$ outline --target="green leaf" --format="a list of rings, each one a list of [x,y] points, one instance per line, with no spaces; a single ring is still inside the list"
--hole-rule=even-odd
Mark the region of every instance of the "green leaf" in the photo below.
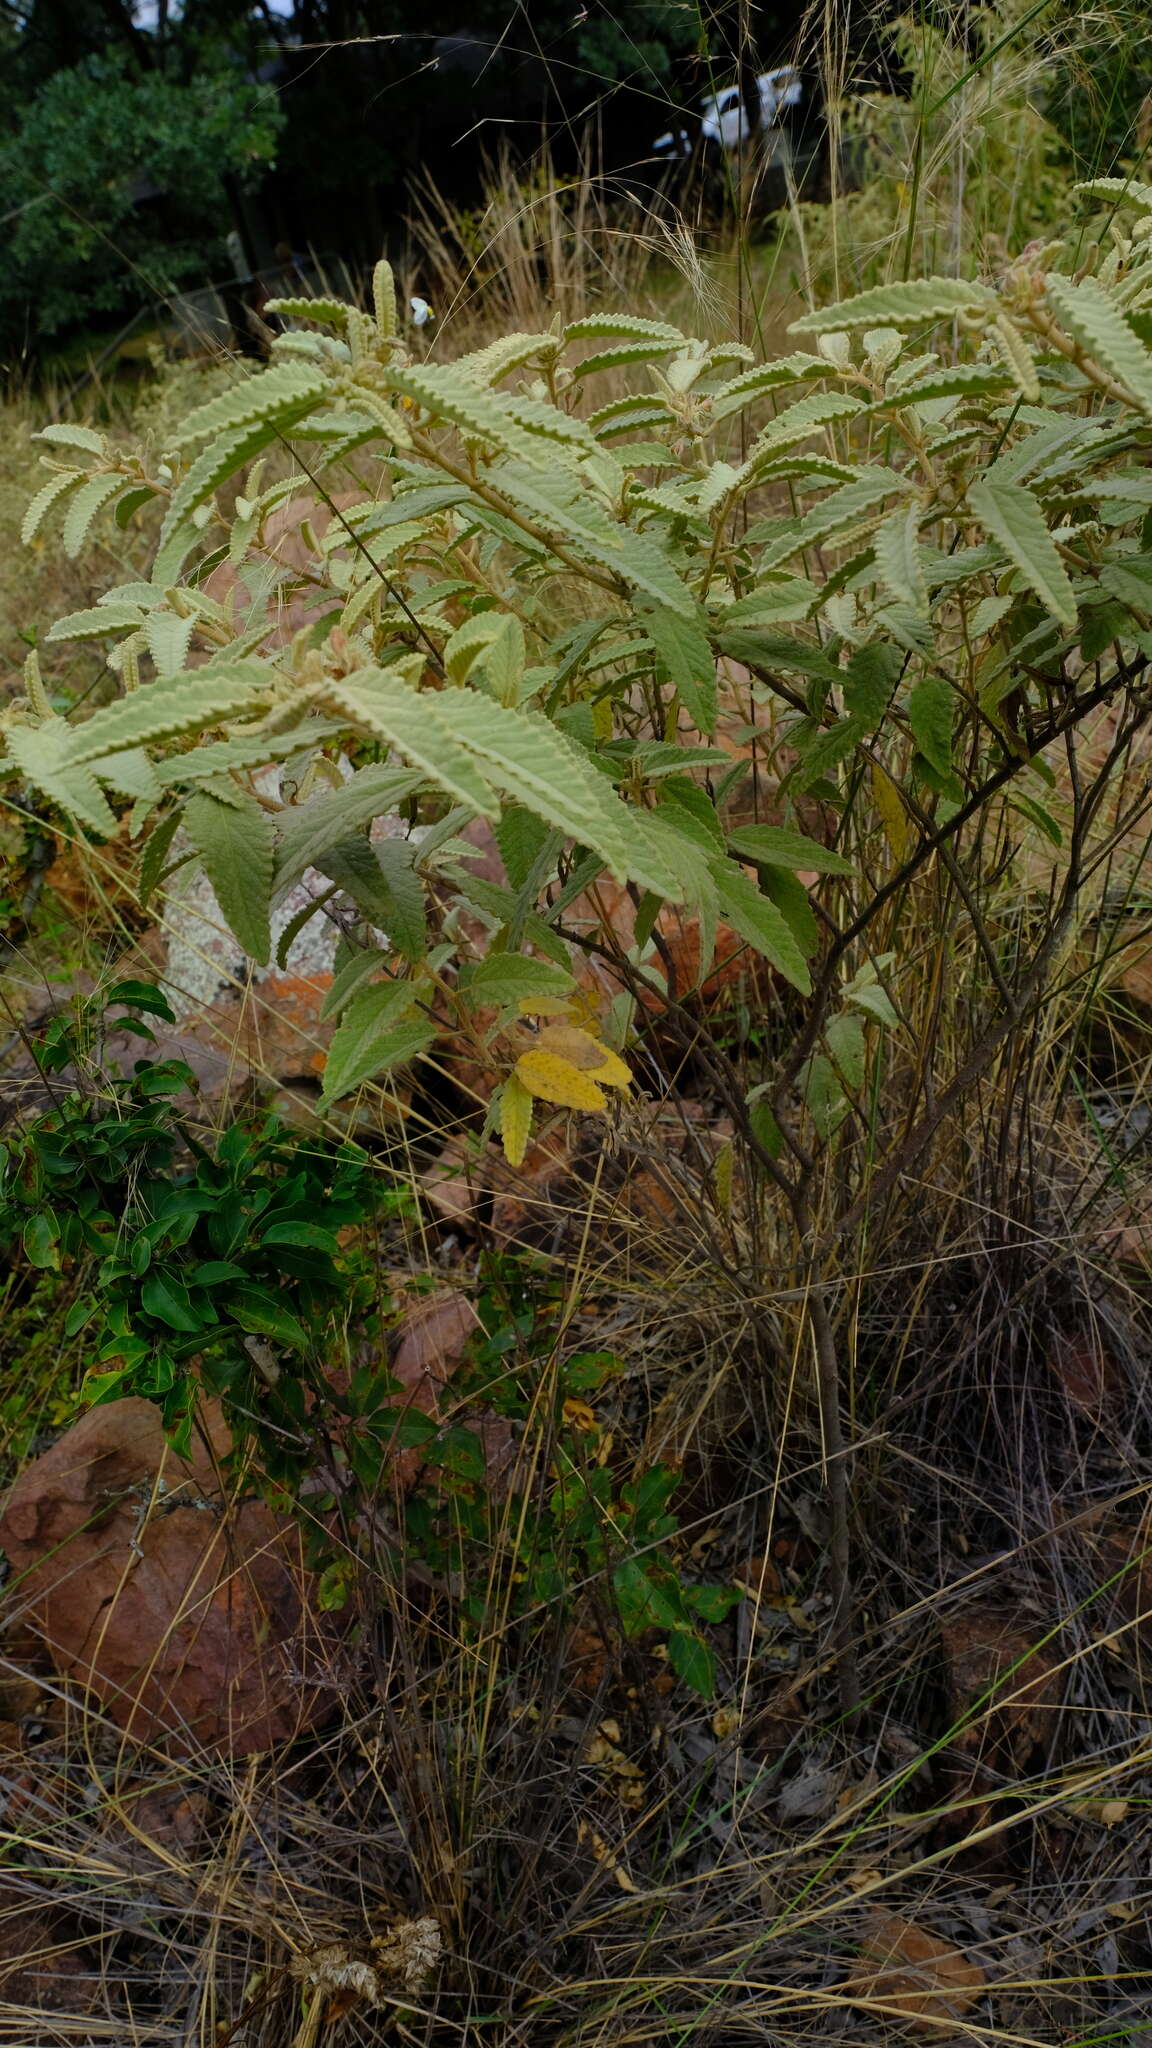
[[[941,365],[940,367],[909,377],[902,377],[894,372],[888,379],[882,404],[886,406],[905,406],[942,398],[962,396],[975,397],[1000,393],[1013,381],[1005,368],[977,364]]]
[[[213,494],[222,483],[242,468],[277,437],[278,423],[264,419],[231,428],[209,444],[180,481],[171,497],[161,530],[158,553],[153,568],[154,578],[166,587],[175,582],[184,561],[199,537],[189,518],[193,511]]]
[[[179,1332],[193,1334],[202,1328],[201,1320],[193,1310],[187,1290],[181,1282],[167,1275],[150,1273],[143,1281],[140,1292],[141,1304],[147,1314]]]
[[[394,813],[419,785],[419,777],[409,771],[381,765],[371,765],[357,770],[342,788],[316,794],[303,805],[286,807],[276,818],[278,848],[275,886],[277,895],[284,895],[309,868],[318,866],[324,851],[372,822],[377,817]]]
[[[1040,503],[1030,491],[1018,483],[1002,481],[989,474],[969,487],[968,502],[977,518],[999,544],[1047,609],[1066,627],[1076,623],[1076,601],[1068,575],[1047,526]]]
[[[362,729],[386,741],[440,787],[469,808],[493,820],[499,815],[499,801],[455,735],[452,714],[458,693],[441,693],[441,697],[411,690],[397,672],[378,669],[359,669],[352,676],[327,684],[327,695]],[[499,708],[486,699],[487,708],[494,713]]]
[[[158,676],[167,679],[180,674],[184,669],[192,636],[197,622],[194,616],[182,617],[172,611],[158,610],[150,614],[144,625],[144,636]]]
[[[270,368],[248,376],[239,384],[189,413],[171,443],[179,448],[201,440],[208,440],[257,423],[283,426],[288,420],[300,417],[327,394],[328,380],[322,371],[301,365]]]
[[[641,616],[659,657],[697,730],[709,736],[714,732],[717,712],[716,659],[700,616],[686,617],[663,607],[642,611]]]
[[[936,772],[946,776],[952,768],[952,736],[956,699],[952,684],[940,674],[927,674],[919,681],[911,693],[907,707],[908,721],[920,752]]]
[[[107,637],[141,625],[144,615],[139,605],[128,602],[118,603],[103,603],[93,608],[70,614],[54,622],[44,637],[49,641],[96,639]]]
[[[820,333],[876,327],[910,328],[968,313],[994,313],[999,303],[994,293],[982,284],[957,279],[932,277],[873,287],[854,297],[811,312],[790,323],[790,333]]]
[[[564,330],[565,341],[593,339],[613,339],[660,340],[668,343],[670,347],[682,348],[687,338],[680,330],[667,323],[625,313],[598,312],[581,318],[567,325]]]
[[[551,963],[522,953],[490,953],[461,977],[461,994],[470,1005],[480,1007],[495,1005],[503,1008],[533,997],[542,996],[564,999],[574,993],[576,984],[571,974]]]
[[[412,1058],[430,1043],[435,1032],[423,1018],[412,1018],[416,994],[408,982],[391,982],[364,990],[352,1000],[333,1039],[323,1077],[323,1098],[326,1105],[353,1091],[365,1082]]]
[[[185,829],[197,850],[225,918],[245,953],[259,964],[267,964],[271,955],[270,911],[274,863],[274,830],[272,819],[255,797],[236,788],[237,801],[224,801],[207,791],[198,791],[188,801],[184,814]]]
[[[261,1289],[249,1287],[230,1289],[223,1298],[223,1306],[228,1315],[247,1332],[270,1338],[292,1349],[307,1349],[309,1341],[308,1334],[299,1320]]]
[[[261,1241],[264,1245],[283,1245],[317,1250],[334,1257],[339,1253],[338,1239],[329,1231],[318,1225],[294,1221],[286,1221],[272,1224],[263,1234]]]
[[[25,1255],[31,1265],[38,1270],[60,1270],[59,1225],[54,1213],[49,1210],[39,1210],[27,1219],[22,1234],[22,1244]]]
[[[869,729],[876,727],[884,716],[901,674],[903,663],[900,652],[885,641],[870,641],[854,650],[843,678],[844,705],[847,712]]]
[[[74,559],[83,547],[95,518],[105,503],[122,489],[125,479],[120,472],[98,474],[87,481],[75,492],[69,503],[63,524],[63,541],[65,552]]]
[[[738,828],[729,834],[729,845],[739,857],[764,865],[780,868],[790,872],[807,871],[837,875],[851,875],[854,867],[844,856],[796,831],[782,827],[751,825]]]
[[[1143,412],[1152,414],[1152,356],[1137,337],[1118,306],[1096,279],[1087,276],[1078,283],[1051,273],[1046,280],[1046,297],[1064,328],[1076,342],[1125,385]]]
[[[832,366],[824,357],[802,354],[797,354],[747,370],[734,378],[711,395],[713,418],[719,423],[753,402],[763,393],[787,384],[832,375]]]
[[[567,476],[543,477],[508,464],[494,475],[493,483],[519,507],[529,512],[564,545],[602,566],[653,601],[688,619],[696,616],[696,601],[664,552],[653,540],[612,519],[596,501]]]
[[[627,1635],[636,1636],[649,1627],[678,1629],[687,1617],[678,1590],[664,1583],[638,1559],[627,1558],[613,1570],[612,1582],[622,1625]]]
[[[572,375],[578,379],[612,369],[647,363],[669,355],[679,344],[669,341],[629,341],[625,340],[605,349],[597,351],[572,366]]]
[[[767,867],[761,877],[761,885],[765,894],[777,907],[785,919],[801,953],[807,959],[813,957],[819,949],[821,933],[807,888],[795,874],[778,867]]]
[[[721,914],[750,946],[765,957],[778,972],[804,995],[811,994],[811,979],[806,962],[786,919],[778,908],[731,861],[715,862],[711,871],[717,882]]]
[[[841,419],[852,417],[862,410],[862,401],[843,393],[811,394],[777,416],[758,436],[739,474],[740,480],[747,480],[763,469],[771,457]]]
[[[117,829],[115,817],[91,769],[72,758],[76,734],[62,719],[51,718],[37,727],[10,726],[5,737],[10,757],[26,778],[66,812],[107,838]]]
[[[138,874],[138,896],[141,909],[146,909],[150,898],[158,884],[166,863],[180,820],[180,813],[176,810],[158,822],[154,827],[143,847]]]
[[[183,736],[262,708],[274,692],[276,680],[271,670],[255,660],[221,660],[191,672],[143,686],[97,712],[80,725],[71,729],[71,760],[87,763],[113,752]]]
[[[1143,213],[1152,213],[1152,185],[1136,181],[1127,177],[1100,177],[1076,183],[1072,188],[1075,193],[1087,197],[1114,201],[1119,205],[1128,205]]]
[[[667,1655],[669,1665],[679,1678],[694,1691],[704,1697],[712,1697],[716,1688],[716,1665],[714,1653],[696,1634],[679,1628],[670,1634],[667,1641]]]
[[[102,457],[106,447],[106,436],[99,431],[73,422],[60,422],[50,424],[33,435],[34,440],[47,442],[53,445],[75,448]]]
[[[929,607],[928,591],[919,543],[920,505],[915,501],[906,509],[902,508],[893,513],[876,528],[872,538],[877,572],[884,585],[898,601],[906,604],[916,613],[926,615]]]
[[[388,380],[393,389],[422,407],[431,417],[447,421],[468,434],[487,441],[502,452],[536,467],[547,468],[556,461],[556,448],[550,439],[521,425],[509,409],[508,399],[476,384],[453,367],[435,364],[391,369]]]
[[[21,540],[26,546],[32,542],[53,505],[67,492],[85,481],[86,472],[81,471],[55,473],[33,497],[26,510],[21,528]]]
[[[320,1015],[322,1021],[340,1014],[354,996],[372,976],[387,967],[388,955],[377,947],[369,947],[347,959],[336,974],[322,1004]]]
[[[326,848],[316,859],[321,872],[354,901],[368,921],[386,932],[390,947],[411,959],[420,959],[426,951],[426,924],[424,886],[415,866],[416,849],[402,841],[387,840],[375,845],[357,835]]]

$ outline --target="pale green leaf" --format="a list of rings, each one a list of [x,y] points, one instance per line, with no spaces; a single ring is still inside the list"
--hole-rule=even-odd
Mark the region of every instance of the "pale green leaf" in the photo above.
[[[94,608],[70,614],[56,621],[44,637],[49,641],[79,640],[104,638],[141,625],[144,614],[138,605],[127,603],[113,604],[103,602]]]
[[[852,298],[809,313],[790,323],[789,333],[815,333],[876,327],[908,328],[955,317],[963,313],[994,312],[998,304],[995,294],[982,284],[957,279],[933,277],[873,287]]]
[[[225,919],[245,952],[259,964],[266,964],[271,954],[270,915],[274,853],[274,821],[254,797],[237,789],[236,799],[225,802],[207,791],[196,791],[185,806],[184,823],[189,838],[197,850]]]
[[[274,678],[268,669],[256,661],[222,659],[188,674],[148,684],[94,713],[85,723],[71,729],[71,758],[84,763],[118,750],[154,743],[207,728],[259,708],[274,692]]]
[[[97,430],[72,422],[52,423],[39,431],[31,438],[55,445],[78,449],[102,457],[106,446],[106,436]]]
[[[1074,625],[1077,613],[1076,601],[1068,575],[1046,523],[1040,502],[1022,485],[988,475],[969,486],[968,503],[984,527],[1017,566],[1028,585],[1062,624]]]
[[[892,375],[888,380],[882,405],[907,406],[949,397],[976,397],[1000,393],[1011,380],[1006,369],[982,364],[944,365],[913,376]]]
[[[663,606],[640,614],[658,655],[697,730],[710,736],[715,729],[717,710],[716,658],[700,617],[684,617]]]
[[[642,341],[622,340],[612,346],[595,352],[573,366],[573,375],[580,379],[612,369],[645,364],[670,354],[679,344],[667,341]]]
[[[540,356],[553,354],[559,345],[556,335],[545,333],[514,332],[496,337],[493,342],[464,356],[455,358],[453,368],[477,384],[491,387],[513,371]]]
[[[448,712],[454,736],[478,762],[486,779],[508,797],[534,811],[550,825],[599,853],[619,881],[628,878],[628,812],[606,779],[591,764],[584,752],[541,714],[528,709],[511,709],[465,688],[449,700]]]
[[[920,506],[914,501],[906,508],[899,508],[877,527],[872,537],[877,572],[884,585],[899,602],[906,604],[917,614],[926,614],[929,607],[927,584],[919,544]]]
[[[282,426],[290,419],[300,417],[325,395],[328,381],[320,370],[294,364],[256,372],[229,390],[196,409],[187,417],[173,439],[173,446],[183,447],[201,440],[208,440],[260,422]]]
[[[556,446],[542,436],[521,426],[509,411],[506,399],[474,383],[451,368],[433,363],[390,371],[390,382],[397,392],[419,404],[431,417],[447,421],[466,433],[485,440],[498,449],[533,466],[548,467],[556,461]]]
[[[1101,177],[1076,183],[1072,189],[1078,194],[1091,198],[1097,198],[1130,206],[1143,213],[1152,213],[1152,185],[1123,177]]]
[[[75,471],[66,471],[53,474],[31,500],[25,512],[21,530],[21,540],[26,546],[32,542],[51,508],[67,492],[84,482],[87,472]]]
[[[73,495],[69,501],[63,524],[63,541],[65,552],[74,559],[83,547],[90,529],[100,510],[123,486],[125,480],[122,474],[105,472],[89,478]]]
[[[675,347],[683,347],[686,336],[670,324],[627,313],[600,312],[585,316],[569,324],[564,331],[566,341],[609,339],[662,340]]]
[[[344,679],[328,683],[326,696],[363,730],[383,740],[459,802],[494,820],[500,806],[490,787],[456,737],[454,712],[458,698],[466,692],[422,693],[410,689],[397,673],[376,669],[363,669]],[[485,707],[493,715],[498,708],[486,698]]]
[[[153,569],[154,580],[165,585],[176,581],[184,560],[199,535],[190,522],[190,514],[276,437],[279,423],[263,419],[229,428],[204,448],[176,488],[168,506],[161,531],[157,560]]]
[[[112,835],[117,821],[90,767],[78,763],[69,756],[75,734],[65,721],[54,717],[36,727],[10,726],[5,736],[10,757],[28,780],[69,814],[104,836]]]
[[[144,626],[144,634],[158,677],[169,678],[177,675],[184,669],[196,620],[194,616],[180,617],[176,612],[157,610],[150,614]]]
[[[160,801],[163,791],[153,763],[142,749],[128,749],[91,761],[88,765],[92,773],[121,794],[147,804],[154,804]]]
[[[761,433],[752,447],[740,473],[741,478],[750,478],[774,455],[841,419],[852,417],[863,409],[861,401],[844,393],[814,393],[779,414]]]
[[[1078,283],[1054,273],[1046,278],[1047,299],[1065,330],[1085,350],[1125,385],[1144,413],[1152,413],[1152,356],[1137,337],[1118,306],[1096,279],[1087,276]]]
[[[586,493],[566,478],[545,478],[507,465],[494,480],[518,507],[533,514],[559,541],[596,562],[657,603],[682,616],[691,617],[695,612],[695,601],[667,556],[653,541],[616,522]]]
[[[719,423],[752,403],[765,392],[793,383],[831,374],[832,366],[822,357],[803,354],[796,354],[751,369],[735,377],[712,394],[713,417]]]

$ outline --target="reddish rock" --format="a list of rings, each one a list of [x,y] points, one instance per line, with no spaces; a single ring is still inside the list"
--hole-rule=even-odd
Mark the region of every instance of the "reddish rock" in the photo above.
[[[117,1724],[137,1742],[168,1734],[182,1750],[212,1745],[239,1756],[289,1740],[324,1716],[336,1701],[331,1674],[332,1636],[310,1607],[310,1575],[303,1566],[299,1532],[256,1499],[231,1500],[218,1468],[229,1441],[218,1409],[204,1408],[211,1445],[198,1440],[189,1463],[175,1457],[166,1442],[157,1409],[142,1399],[129,1399],[94,1408],[18,1477],[0,1522],[0,1543],[14,1567],[9,1593],[20,1596],[62,1675],[90,1689]]]

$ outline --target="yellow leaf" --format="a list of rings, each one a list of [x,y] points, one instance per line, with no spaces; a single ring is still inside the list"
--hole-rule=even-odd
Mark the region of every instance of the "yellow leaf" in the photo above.
[[[913,848],[915,838],[914,831],[895,782],[878,764],[873,764],[871,774],[873,797],[883,823],[888,843],[897,862],[902,863],[908,858]]]
[[[587,1432],[594,1431],[597,1426],[595,1412],[589,1404],[571,1396],[563,1402],[563,1414],[565,1421],[577,1430]]]
[[[571,1006],[571,999],[557,996],[540,995],[521,998],[518,1004],[520,1014],[531,1017],[548,1017],[568,1019]]]
[[[500,1108],[501,1135],[505,1155],[511,1167],[519,1167],[524,1158],[531,1129],[533,1110],[532,1096],[514,1071],[504,1085]]]
[[[614,1087],[628,1087],[632,1077],[626,1065],[617,1055],[586,1031],[570,1024],[552,1024],[541,1030],[538,1043],[541,1050],[568,1062],[582,1072],[592,1073],[600,1085]]]
[[[601,1111],[607,1108],[607,1098],[596,1082],[576,1068],[569,1060],[540,1049],[534,1049],[521,1055],[513,1071],[529,1094],[558,1106],[585,1111]]]

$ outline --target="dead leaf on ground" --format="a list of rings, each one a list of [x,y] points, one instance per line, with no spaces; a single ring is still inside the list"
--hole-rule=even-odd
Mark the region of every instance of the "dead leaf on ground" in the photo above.
[[[846,1987],[854,1997],[906,2017],[909,2031],[921,2036],[936,2037],[971,2010],[986,1987],[985,1970],[954,1945],[898,1914],[877,1914],[869,1917],[859,1951],[864,1968],[855,1973]]]
[[[988,1606],[973,1606],[950,1617],[940,1627],[951,1718],[966,1722],[953,1739],[955,1747],[974,1755],[1005,1747],[1017,1758],[1033,1744],[1048,1744],[1063,1695],[1056,1645],[1036,1645],[1036,1637],[1044,1633],[1040,1623],[1026,1623],[1016,1614]]]

